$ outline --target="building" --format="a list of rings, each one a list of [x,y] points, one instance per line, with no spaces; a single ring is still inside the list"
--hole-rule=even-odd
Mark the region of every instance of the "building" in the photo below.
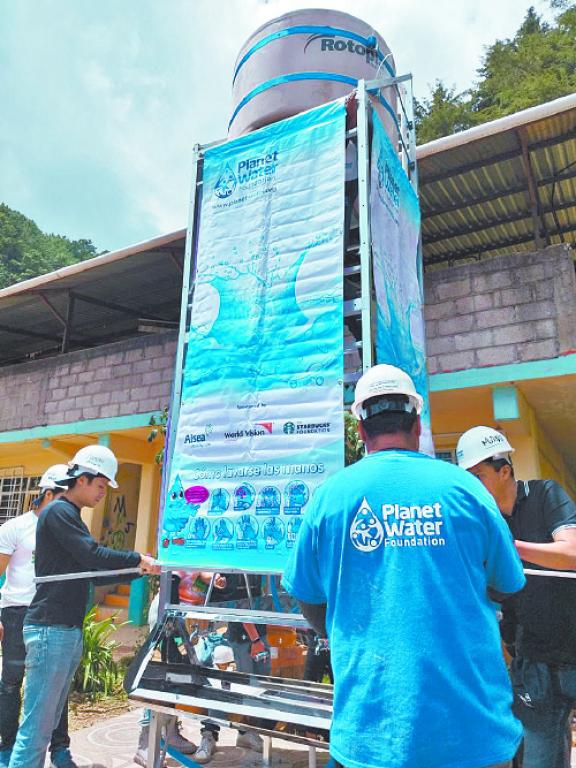
[[[438,454],[450,460],[460,433],[478,422],[503,428],[516,447],[515,461],[518,477],[551,477],[559,480],[576,498],[576,281],[571,247],[576,229],[576,130],[576,96],[569,96],[420,147],[418,153],[423,226],[424,280],[433,433]],[[0,522],[27,509],[37,478],[49,464],[68,460],[79,447],[96,441],[110,446],[120,458],[120,488],[85,516],[92,533],[104,543],[146,551],[154,550],[161,476],[155,457],[161,445],[149,441],[151,417],[157,419],[170,400],[180,303],[185,229],[11,286],[0,291]]]

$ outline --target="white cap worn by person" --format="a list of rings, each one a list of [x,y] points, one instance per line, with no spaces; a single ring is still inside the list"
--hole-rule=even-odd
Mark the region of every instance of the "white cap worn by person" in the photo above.
[[[491,427],[481,426],[476,426],[463,433],[458,442],[456,450],[457,465],[466,470],[488,459],[504,459],[511,463],[510,455],[514,450],[504,435]]]
[[[229,645],[221,644],[215,647],[213,651],[212,658],[212,663],[215,665],[219,665],[230,664],[234,662],[234,654],[232,649]]]
[[[411,377],[401,369],[395,366],[387,364],[378,364],[366,371],[358,381],[356,385],[354,402],[351,408],[352,414],[359,420],[363,420],[381,411],[402,411],[410,413],[414,410],[419,416],[423,406],[423,398],[417,392]],[[384,400],[367,411],[363,404],[368,400],[375,397],[385,397],[399,395],[405,395],[408,399],[407,404]]]
[[[66,477],[68,470],[68,466],[64,464],[55,464],[48,468],[44,473],[39,481],[38,486],[41,491],[52,490],[59,488],[64,490],[67,486],[61,480]]]
[[[113,452],[105,446],[99,445],[90,445],[82,448],[78,451],[68,464],[66,477],[60,479],[64,480],[78,477],[83,474],[87,474],[95,476],[100,475],[106,478],[110,487],[117,488],[116,476],[118,469],[118,462]]]

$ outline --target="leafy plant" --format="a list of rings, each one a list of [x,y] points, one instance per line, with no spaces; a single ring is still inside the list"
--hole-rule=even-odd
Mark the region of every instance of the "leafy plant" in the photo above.
[[[165,439],[167,431],[168,411],[168,407],[165,406],[158,417],[152,415],[148,424],[154,428],[150,432],[147,438],[148,442],[153,442],[159,435],[162,437],[163,443],[162,448],[155,454],[155,463],[161,466],[163,465],[165,456]]]
[[[349,412],[345,412],[345,465],[347,466],[354,463],[362,458],[364,454],[364,445],[359,436],[358,431],[358,422]]]
[[[96,608],[94,605],[86,615],[83,624],[83,651],[81,661],[75,676],[73,684],[73,690],[89,694],[93,697],[107,696],[116,691],[121,683],[121,673],[113,657],[113,652],[118,644],[111,638],[118,628],[114,623],[113,618],[108,618],[100,620],[96,620]]]

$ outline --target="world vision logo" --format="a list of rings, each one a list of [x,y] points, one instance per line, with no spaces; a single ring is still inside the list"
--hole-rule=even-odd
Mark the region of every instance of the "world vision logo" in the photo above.
[[[368,46],[351,39],[334,35],[326,35],[316,34],[309,37],[304,47],[304,54],[313,43],[318,42],[319,52],[328,54],[333,53],[346,53],[363,58],[366,63],[375,68],[379,67],[380,61],[376,47],[376,39],[373,37],[368,40]]]

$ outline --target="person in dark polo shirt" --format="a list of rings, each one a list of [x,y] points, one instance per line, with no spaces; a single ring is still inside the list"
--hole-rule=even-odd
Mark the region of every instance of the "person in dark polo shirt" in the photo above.
[[[89,583],[86,579],[40,583],[24,619],[23,635],[26,652],[26,681],[22,718],[9,763],[11,768],[42,768],[51,734],[59,719],[75,672],[82,654],[82,625],[87,606]],[[37,577],[72,573],[90,570],[122,569],[140,566],[141,572],[156,573],[158,569],[153,558],[136,552],[118,551],[100,545],[90,534],[80,515],[81,507],[93,507],[104,498],[108,486],[118,487],[115,480],[118,464],[113,452],[104,446],[94,445],[80,449],[70,464],[68,475],[56,483],[68,486],[63,495],[46,506],[39,516],[36,533],[35,568]]]
[[[526,588],[503,603],[503,638],[514,655],[511,672],[515,693],[515,712],[524,725],[524,768],[569,768],[571,744],[569,723],[572,709],[576,706],[576,579],[527,575]],[[538,570],[576,570],[576,505],[560,485],[552,480],[516,481],[510,455],[514,450],[504,435],[489,427],[477,426],[463,434],[457,446],[457,459],[460,466],[476,475],[493,496],[514,537],[517,550],[526,567]]]

